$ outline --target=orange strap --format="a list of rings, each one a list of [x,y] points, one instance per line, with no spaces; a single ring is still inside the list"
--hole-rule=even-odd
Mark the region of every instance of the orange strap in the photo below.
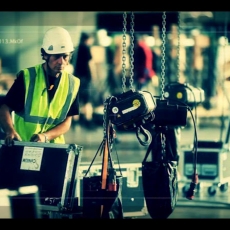
[[[101,175],[102,179],[101,190],[106,189],[107,178],[108,174],[108,165],[109,155],[108,146],[109,148],[108,143],[108,135],[106,135],[103,154],[102,170],[102,174]],[[107,134],[108,134],[110,126],[110,121],[107,128]],[[101,205],[101,215],[102,217],[103,209],[103,205]]]

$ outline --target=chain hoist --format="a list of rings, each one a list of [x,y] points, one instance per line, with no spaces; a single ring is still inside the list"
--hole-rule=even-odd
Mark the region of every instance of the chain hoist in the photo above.
[[[139,141],[143,145],[149,145],[151,141],[151,135],[149,131],[145,129],[142,125],[153,120],[154,116],[153,110],[155,109],[156,105],[156,101],[153,96],[149,92],[145,91],[136,91],[133,86],[134,80],[134,46],[135,48],[134,39],[134,14],[135,13],[131,12],[130,23],[130,34],[129,57],[130,64],[129,73],[129,90],[126,91],[127,73],[126,63],[127,47],[127,42],[126,44],[127,36],[127,14],[125,11],[123,14],[123,24],[122,47],[122,93],[118,95],[113,96],[106,100],[108,103],[108,108],[109,118],[112,124],[119,126],[126,130],[132,129],[136,129],[136,135]],[[140,133],[144,135],[145,139],[144,141],[139,137]],[[107,108],[104,108],[104,112],[106,112]]]
[[[196,109],[197,104],[203,102],[205,98],[204,90],[200,88],[196,88],[191,85],[187,83],[181,83],[180,80],[181,75],[180,77],[181,72],[180,65],[181,62],[180,57],[181,57],[180,52],[181,48],[180,39],[180,29],[181,21],[180,14],[178,11],[178,35],[177,56],[177,74],[177,81],[173,82],[169,82],[164,88],[164,93],[162,88],[162,93],[166,99],[169,99],[174,102],[179,102],[185,106],[195,107]],[[163,21],[163,32],[165,24],[163,19]],[[164,35],[162,35],[163,39]],[[164,19],[164,15],[163,18]]]

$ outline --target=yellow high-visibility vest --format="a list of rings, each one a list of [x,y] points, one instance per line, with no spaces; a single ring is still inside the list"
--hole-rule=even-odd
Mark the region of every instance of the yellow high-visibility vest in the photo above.
[[[76,77],[69,73],[65,71],[62,72],[60,81],[54,96],[51,102],[49,102],[48,95],[48,91],[46,83],[46,79],[42,64],[40,64],[33,67],[28,68],[23,70],[24,74],[25,92],[25,103],[24,110],[19,113],[15,112],[14,119],[14,125],[16,130],[22,138],[22,141],[30,141],[31,136],[34,134],[45,132],[53,127],[58,125],[65,119],[70,108],[72,103],[76,97],[80,84],[80,80]],[[65,143],[64,135],[62,135],[49,142],[53,143]]]

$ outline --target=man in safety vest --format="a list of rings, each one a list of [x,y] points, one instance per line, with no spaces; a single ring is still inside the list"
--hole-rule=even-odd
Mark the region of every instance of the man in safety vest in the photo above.
[[[6,95],[3,103],[0,108],[0,124],[5,134],[5,144],[11,145],[13,140],[24,141],[59,143],[65,143],[64,135],[69,129],[71,125],[72,116],[79,115],[79,104],[78,93],[80,82],[79,78],[74,76],[66,71],[65,68],[68,64],[74,49],[72,40],[68,32],[63,27],[52,27],[45,34],[41,50],[41,54],[42,58],[45,62],[20,71],[12,86]],[[14,116],[11,115],[12,111],[14,111]]]

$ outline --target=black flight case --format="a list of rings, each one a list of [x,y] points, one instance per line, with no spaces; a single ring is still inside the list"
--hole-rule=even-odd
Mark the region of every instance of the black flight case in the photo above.
[[[61,144],[32,142],[26,142],[14,141],[13,146],[6,146],[3,140],[0,140],[0,189],[17,190],[21,187],[34,185],[38,187],[39,193],[39,209],[42,213],[42,218],[60,218],[69,213],[77,212],[78,204],[76,192],[75,190],[78,182],[78,173],[83,147],[75,144]]]

